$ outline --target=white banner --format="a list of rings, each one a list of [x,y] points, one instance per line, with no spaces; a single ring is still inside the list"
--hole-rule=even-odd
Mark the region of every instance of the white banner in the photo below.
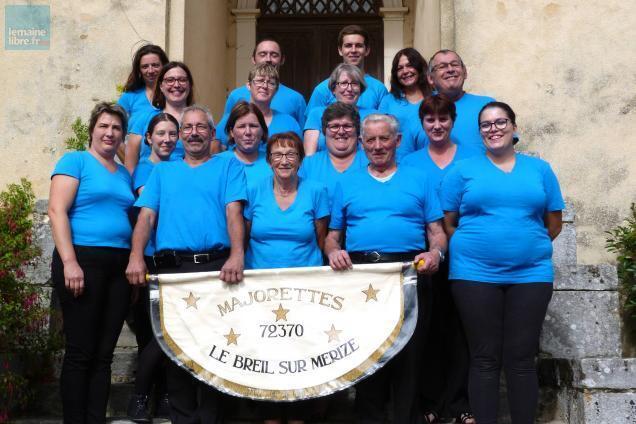
[[[218,272],[177,274],[163,274],[151,277],[151,300],[154,330],[161,346],[171,359],[188,370],[197,378],[226,393],[256,399],[287,401],[323,396],[345,388],[376,371],[398,352],[411,337],[417,320],[416,275],[410,264],[392,263],[388,264],[356,265],[352,271],[335,272],[328,267],[296,268],[246,271],[243,282],[236,285],[223,284],[218,278]]]

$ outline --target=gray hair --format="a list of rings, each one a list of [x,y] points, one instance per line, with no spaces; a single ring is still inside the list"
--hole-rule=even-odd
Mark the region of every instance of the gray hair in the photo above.
[[[361,130],[361,135],[364,140],[365,134],[365,130],[366,126],[370,123],[381,122],[388,124],[391,135],[395,137],[400,133],[400,128],[399,123],[396,117],[390,114],[373,113],[369,115],[362,121]]]
[[[182,112],[180,117],[180,121],[183,122],[184,116],[188,113],[193,111],[197,111],[202,112],[206,115],[208,124],[210,129],[215,129],[214,119],[211,113],[207,107],[202,105],[197,104],[193,104],[186,107]]]
[[[434,58],[439,54],[444,54],[451,53],[455,54],[458,58],[461,64],[462,68],[466,68],[463,61],[459,54],[455,51],[450,49],[441,49],[434,53],[430,58],[428,62],[428,72],[430,75],[433,71],[433,66],[434,68],[433,62]]]
[[[361,70],[356,66],[348,64],[341,63],[333,70],[330,76],[328,81],[328,85],[329,89],[333,92],[335,88],[339,78],[341,74],[345,73],[349,75],[352,79],[360,84],[360,95],[366,90],[367,86],[364,76]]]

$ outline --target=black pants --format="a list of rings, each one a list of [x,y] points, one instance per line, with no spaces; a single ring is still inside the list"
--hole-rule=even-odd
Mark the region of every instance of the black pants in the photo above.
[[[170,419],[173,424],[192,424],[196,423],[207,424],[222,423],[221,393],[204,383],[197,380],[187,371],[170,361],[166,371],[167,388],[170,407]],[[173,268],[162,268],[157,270],[158,273],[179,273],[219,271],[228,258],[221,258],[205,264],[195,264],[191,262],[183,262],[180,266]],[[220,280],[217,284],[222,284]]]
[[[77,260],[84,273],[84,293],[76,298],[65,288],[63,263],[56,249],[53,253],[52,268],[52,279],[61,303],[63,318],[63,330],[65,338],[65,352],[60,380],[64,419],[64,423],[104,423],[110,387],[113,353],[129,306],[131,290],[125,275],[129,254],[129,250],[101,247],[74,246]]]
[[[363,380],[356,385],[356,391],[355,412],[358,424],[373,424],[385,422],[385,411],[387,403],[391,399],[391,422],[402,424],[413,424],[422,422],[417,406],[419,368],[421,361],[421,354],[430,323],[431,301],[431,285],[429,276],[419,275],[417,284],[418,300],[418,319],[414,335],[399,354],[392,358],[388,364],[371,376]],[[412,256],[404,260],[413,260]]]
[[[508,399],[513,424],[533,424],[535,419],[538,396],[538,380],[535,359],[538,349],[540,332],[552,294],[552,283],[497,284],[459,280],[452,280],[451,289],[467,335],[471,360],[468,386],[470,403],[477,422],[481,424],[497,423],[500,373],[503,364],[507,383]]]
[[[452,297],[450,285],[448,279],[449,265],[449,257],[446,261],[440,264],[439,271],[432,276],[432,295],[433,299],[431,324],[422,358],[422,372],[421,376],[422,398],[422,405],[424,412],[434,411],[445,417],[457,417],[462,413],[471,412],[468,399],[468,391],[469,355],[467,341],[455,303]]]

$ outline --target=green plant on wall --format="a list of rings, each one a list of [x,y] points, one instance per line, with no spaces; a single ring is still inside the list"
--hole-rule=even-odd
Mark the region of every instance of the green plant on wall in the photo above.
[[[61,346],[61,339],[50,331],[52,313],[42,288],[27,281],[23,267],[39,255],[41,251],[34,244],[32,238],[32,214],[34,210],[35,197],[31,185],[25,178],[18,184],[10,184],[5,191],[0,193],[0,423],[8,420],[10,411],[26,407],[31,396],[34,385],[52,374],[52,359]]]
[[[607,239],[606,246],[609,251],[617,254],[617,269],[620,282],[620,286],[624,316],[631,331],[633,336],[636,336],[636,204],[632,203],[630,209],[631,214],[626,220],[624,224],[620,225],[608,232],[609,236]]]
[[[77,117],[71,126],[74,136],[70,137],[65,140],[65,146],[67,150],[85,151],[88,147],[89,138],[88,125],[82,122],[81,118]]]

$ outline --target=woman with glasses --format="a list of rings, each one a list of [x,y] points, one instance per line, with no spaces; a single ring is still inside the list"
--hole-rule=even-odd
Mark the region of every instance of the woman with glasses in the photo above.
[[[194,103],[194,82],[191,72],[185,63],[172,61],[165,65],[161,70],[157,78],[154,91],[152,104],[155,108],[133,124],[126,145],[125,166],[132,175],[140,160],[148,157],[151,153],[150,147],[141,141],[147,132],[149,124],[153,117],[161,112],[168,113],[180,121],[183,109]],[[179,140],[171,156],[172,159],[183,157],[183,147],[181,141]]]
[[[219,156],[225,156],[234,157],[243,165],[248,186],[251,185],[264,178],[272,175],[272,171],[266,159],[265,151],[259,146],[266,146],[268,130],[264,117],[260,110],[256,105],[243,101],[239,101],[232,108],[223,130],[229,135],[228,143],[233,149],[220,153]]]
[[[273,98],[279,87],[279,75],[275,66],[265,63],[254,66],[250,72],[248,78],[247,87],[250,92],[250,103],[252,103],[259,109],[263,116],[269,135],[291,131],[300,136],[301,132],[300,126],[294,118],[290,115],[271,108]],[[231,148],[228,138],[229,134],[226,128],[229,115],[225,115],[218,124],[218,128],[226,130],[216,132],[216,137],[221,146],[222,151]],[[265,150],[265,143],[259,145],[260,150]]]
[[[457,163],[443,179],[440,196],[445,213],[444,226],[450,240],[450,279],[451,290],[467,336],[470,354],[470,367],[468,389],[472,410],[479,424],[497,423],[500,370],[505,371],[512,423],[534,423],[538,396],[538,382],[535,364],[541,328],[552,293],[553,270],[552,265],[552,241],[560,234],[564,204],[556,176],[547,162],[515,152],[516,116],[508,104],[491,101],[483,107],[478,116],[478,124],[487,154]]]

